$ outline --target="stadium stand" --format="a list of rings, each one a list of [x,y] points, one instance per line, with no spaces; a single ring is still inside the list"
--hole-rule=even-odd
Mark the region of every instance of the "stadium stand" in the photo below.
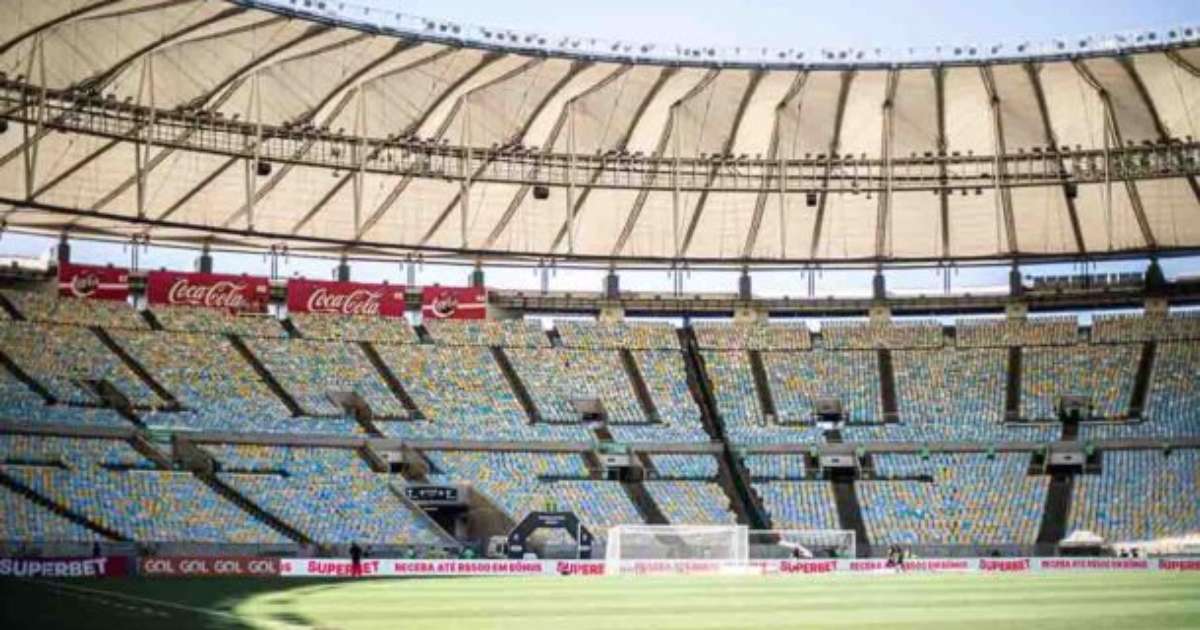
[[[118,329],[141,330],[148,328],[148,324],[135,309],[125,302],[88,299],[65,298],[42,292],[28,291],[0,290],[4,297],[29,321],[78,326],[101,326],[107,329]]]
[[[618,354],[610,350],[537,349],[511,348],[507,352],[520,377],[528,389],[543,418],[549,421],[564,422],[577,420],[579,415],[570,404],[572,400],[597,399],[602,402],[609,423],[645,423],[651,421],[644,414],[636,398],[632,384],[624,371]]]
[[[778,529],[832,530],[840,528],[832,485],[825,481],[767,481],[754,484],[754,489],[760,496],[770,518],[772,527]]]
[[[744,457],[743,463],[753,479],[772,480],[803,479],[807,474],[806,456],[799,454],[754,454]]]
[[[736,515],[731,511],[728,497],[716,483],[696,481],[666,481],[657,480],[644,482],[645,487],[670,524],[736,524]]]
[[[259,338],[246,340],[247,345],[267,369],[294,398],[307,415],[340,417],[347,413],[330,398],[331,393],[354,392],[369,405],[374,416],[396,418],[405,417],[407,412],[359,347],[353,344],[302,339],[282,340]]]
[[[941,323],[934,321],[909,321],[879,324],[839,320],[821,322],[821,331],[824,347],[831,349],[847,349],[868,350],[873,349],[932,348],[942,347],[944,340]]]
[[[332,341],[369,341],[384,344],[414,344],[420,341],[407,320],[369,316],[350,316],[315,313],[290,313],[288,318],[305,339]]]
[[[729,440],[736,444],[759,444],[784,442],[817,443],[824,441],[822,431],[810,425],[782,427],[768,422],[761,412],[749,359],[748,353],[736,351],[706,351],[702,353],[708,376],[712,383],[716,407]]]
[[[17,423],[40,424],[56,424],[90,426],[131,427],[130,423],[112,409],[48,404],[38,395],[6,370],[0,368],[0,420]]]
[[[1134,543],[1193,534],[1200,530],[1200,449],[1181,449],[1165,454],[1160,450],[1117,450],[1104,452],[1101,474],[1081,476],[1076,480],[1069,521],[1069,531],[1085,530],[1097,534],[1107,541],[1118,543]]]
[[[1135,424],[1114,424],[1084,425],[1081,429],[1081,438],[1090,440],[1144,437],[1164,438],[1200,436],[1200,347],[1194,342],[1180,342],[1164,342],[1158,345],[1148,401],[1143,421]]]
[[[285,331],[277,318],[268,314],[234,314],[222,309],[187,307],[151,307],[150,312],[164,329],[174,331],[216,334],[233,334],[245,337],[279,338],[285,336]]]
[[[850,422],[877,422],[883,419],[881,404],[879,367],[875,353],[863,351],[830,351],[815,350],[806,352],[763,352],[762,355],[780,419],[786,422],[804,422],[813,419],[817,398],[835,398],[841,401],[846,419]]]
[[[56,399],[62,402],[97,404],[101,402],[99,395],[86,385],[86,381],[106,380],[123,393],[134,405],[157,406],[164,404],[146,384],[102,343],[92,330],[83,327],[24,322],[0,322],[0,348],[26,373],[47,388]]]
[[[625,348],[633,350],[667,350],[680,348],[675,328],[668,322],[635,322],[610,324],[569,320],[560,320],[555,322],[555,327],[561,337],[563,347],[585,349],[616,349]]]
[[[30,501],[9,488],[0,486],[0,529],[3,533],[0,537],[0,541],[30,543],[69,542],[90,542],[104,540],[104,536],[65,518],[41,505]]]
[[[496,346],[516,348],[546,348],[550,346],[549,339],[538,322],[534,321],[509,320],[495,321],[463,321],[432,320],[425,322],[424,326],[435,343],[448,346]]]
[[[717,478],[719,465],[717,460],[713,455],[699,454],[667,453],[656,453],[649,456],[659,479],[677,479],[710,480]]]
[[[1091,339],[1092,343],[1122,343],[1141,342],[1153,340],[1164,341],[1200,339],[1200,312],[1190,311],[1162,317],[1122,314],[1099,314],[1093,317]]]
[[[1027,419],[1048,419],[1057,418],[1056,402],[1060,396],[1071,394],[1086,395],[1095,407],[1094,412],[1100,418],[1115,418],[1127,415],[1132,394],[1141,348],[1135,345],[1080,345],[1049,348],[1048,347],[1023,348],[1021,415]]]
[[[632,426],[614,425],[610,427],[615,439],[625,442],[687,442],[708,441],[710,437],[702,426],[700,410],[689,388],[683,357],[679,351],[657,350],[637,350],[633,355],[662,423],[649,426]]]
[[[874,545],[968,545],[1033,544],[1037,536],[1048,484],[1047,477],[1032,477],[1027,474],[1029,455],[1019,453],[986,454],[972,453],[936,453],[927,458],[917,455],[887,453],[875,455],[876,480],[855,482],[869,539]]]
[[[127,443],[114,440],[78,439],[15,435],[0,435],[0,455],[6,463],[0,467],[4,474],[49,500],[129,539],[147,543],[200,543],[279,544],[288,542],[284,537],[222,498],[190,473],[157,470]]]
[[[361,457],[353,450],[309,447],[273,447],[258,445],[205,445],[204,449],[214,456],[220,467],[219,478],[244,496],[318,544],[344,545],[352,543],[380,545],[438,546],[446,542],[425,519],[419,516],[402,501],[391,483],[403,483],[400,479],[372,472]]]
[[[1073,316],[1047,316],[1023,320],[995,319],[959,319],[956,323],[956,344],[961,347],[1057,346],[1074,345],[1079,341],[1078,324],[1077,318]]]
[[[724,322],[697,322],[693,325],[699,346],[704,349],[719,350],[808,350],[812,343],[809,329],[804,322],[777,324],[739,324]]]

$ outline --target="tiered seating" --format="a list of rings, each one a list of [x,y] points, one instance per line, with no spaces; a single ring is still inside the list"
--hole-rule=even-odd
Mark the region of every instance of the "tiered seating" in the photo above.
[[[836,511],[836,503],[831,484],[825,481],[769,481],[753,484],[754,488],[761,498],[774,529],[827,530],[839,529],[840,525]]]
[[[736,515],[730,510],[729,499],[717,483],[694,481],[645,481],[643,484],[669,523],[681,525],[698,524],[736,524]]]
[[[1101,314],[1094,316],[1091,334],[1092,343],[1130,343],[1154,340],[1164,341],[1192,339],[1200,339],[1200,312],[1192,311],[1161,317],[1121,314]]]
[[[236,350],[227,338],[206,334],[169,332],[123,332],[114,334],[114,338],[181,402],[187,412],[144,414],[143,419],[151,426],[181,430],[329,433],[347,434],[362,431],[353,420],[330,420],[294,419],[287,408]]]
[[[0,540],[26,542],[88,542],[104,540],[105,537],[59,515],[6,487],[0,486]]]
[[[578,453],[426,451],[430,460],[441,472],[435,477],[441,480],[468,483],[489,497],[517,523],[530,512],[551,509],[573,510],[594,535],[602,538],[611,525],[642,522],[637,510],[617,482],[587,480],[588,470]]]
[[[1073,316],[1047,316],[1022,320],[996,319],[959,319],[956,323],[956,346],[961,347],[992,347],[1062,345],[1075,345],[1079,339],[1077,318]]]
[[[375,544],[439,546],[445,542],[435,528],[409,508],[389,485],[393,479],[388,475],[373,473],[354,450],[333,448],[206,445],[205,449],[214,455],[223,470],[254,470],[283,471],[287,474],[250,474],[243,472],[220,472],[220,478],[256,504],[319,544]]]
[[[138,312],[126,302],[72,298],[61,298],[46,292],[1,290],[4,296],[29,321],[80,326],[101,326],[107,329],[125,329],[140,330],[147,329],[148,325]]]
[[[391,318],[371,316],[348,316],[314,313],[290,313],[288,318],[305,339],[349,342],[354,341],[368,341],[389,344],[415,344],[419,341],[414,330],[404,318]]]
[[[1195,342],[1180,341],[1160,343],[1157,348],[1143,421],[1137,424],[1121,425],[1084,425],[1081,429],[1081,439],[1114,439],[1134,437],[1158,437],[1163,438],[1200,436],[1200,345]]]
[[[432,339],[439,345],[456,346],[493,346],[535,348],[550,347],[549,339],[538,322],[534,321],[512,320],[495,321],[491,320],[476,321],[427,320],[424,325]]]
[[[513,365],[529,392],[543,418],[554,421],[569,421],[579,417],[570,404],[573,399],[598,399],[602,400],[609,423],[644,423],[650,421],[643,413],[617,351],[599,350],[546,349],[512,348],[506,351]]]
[[[189,307],[156,307],[149,309],[165,330],[216,334],[234,334],[245,337],[279,338],[285,336],[285,331],[274,316],[267,314],[234,314],[222,309]]]
[[[22,322],[0,322],[0,348],[29,375],[47,388],[55,398],[62,402],[100,404],[100,398],[82,384],[82,380],[107,380],[123,393],[136,405],[156,406],[162,402],[147,385],[100,341],[93,331],[81,327]]]
[[[683,442],[706,441],[710,439],[702,426],[700,410],[690,390],[682,353],[677,350],[637,350],[633,354],[662,423],[650,426],[611,426],[615,439],[624,442]]]
[[[343,416],[346,412],[332,401],[328,395],[337,392],[354,392],[368,404],[376,417],[405,417],[407,413],[402,404],[393,394],[359,346],[345,343],[305,340],[247,339],[246,343],[267,369],[292,396],[307,414],[321,416]]]
[[[857,349],[861,350],[915,348],[937,348],[943,345],[944,339],[941,324],[936,321],[907,321],[878,324],[864,322],[837,320],[821,322],[822,337],[825,348],[836,349]]]
[[[757,479],[777,480],[792,479],[803,479],[806,475],[806,457],[801,454],[756,454],[746,456],[743,462],[752,478]]]
[[[669,322],[649,322],[603,323],[567,320],[554,322],[559,333],[564,347],[588,349],[614,349],[627,348],[633,350],[666,350],[679,348],[679,341],[674,327]]]
[[[693,325],[699,347],[704,349],[723,350],[806,350],[811,348],[811,336],[807,325],[803,322],[772,324],[735,324],[727,322],[698,322]]]
[[[736,444],[756,444],[785,442],[816,443],[823,441],[823,434],[821,430],[811,426],[794,426],[784,427],[766,423],[759,405],[748,354],[740,351],[702,351],[705,367],[712,384],[715,402],[729,440]]]
[[[702,480],[715,479],[718,474],[719,465],[715,456],[708,454],[659,453],[649,455],[659,478],[672,479],[689,479]]]
[[[4,473],[40,495],[107,528],[139,542],[244,543],[287,543],[286,539],[218,495],[189,473],[148,469],[150,464],[126,443],[118,441],[57,438],[38,436],[0,436],[0,453],[8,463],[2,466]],[[126,470],[106,469],[102,465],[132,465],[145,467]]]
[[[876,473],[883,477],[929,475],[934,481],[898,480],[856,481],[869,541],[876,545],[907,544],[1031,544],[1035,542],[1044,504],[1048,481],[1045,476],[1031,477],[1026,474],[1029,458],[1027,454],[1000,454],[993,456],[973,453],[933,454],[926,460],[917,455],[883,454],[875,456]]]
[[[763,352],[762,356],[777,411],[781,420],[793,422],[810,420],[813,416],[816,400],[825,396],[842,400],[844,414],[850,422],[870,422],[882,420],[878,362],[875,353],[866,351],[825,351],[816,350],[807,352]]]
[[[580,441],[589,439],[586,428],[578,426],[529,425],[525,414],[487,347],[453,347],[422,345],[379,345],[376,350],[428,420],[424,422],[385,422],[376,424],[389,436],[403,438],[444,439],[542,440],[553,439]]]
[[[1122,417],[1128,414],[1141,348],[1136,345],[1079,345],[1071,347],[1039,348],[1024,348],[1022,359],[1022,383],[1021,416],[1028,419],[1057,419],[1056,402],[1061,395],[1076,393],[1089,396],[1098,416],[1106,418]]]
[[[0,368],[0,421],[17,422],[21,423],[72,424],[128,428],[133,426],[112,409],[59,405],[46,405],[42,398],[6,370]]]
[[[1082,475],[1076,479],[1068,532],[1080,530],[1092,531],[1111,543],[1141,542],[1170,537],[1195,534],[1200,528],[1200,449],[1173,450],[1167,457],[1160,451],[1136,451],[1110,450],[1103,453],[1101,475]]]

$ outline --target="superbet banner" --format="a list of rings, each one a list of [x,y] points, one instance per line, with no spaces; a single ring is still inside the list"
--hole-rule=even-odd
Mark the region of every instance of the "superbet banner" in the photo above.
[[[403,317],[405,308],[404,287],[386,284],[367,284],[346,282],[321,281],[302,279],[288,280],[287,291],[287,306],[289,312],[304,313],[319,313],[360,316]]]
[[[486,287],[450,287],[428,286],[423,288],[422,295],[422,314],[424,318],[433,319],[485,319],[487,314],[486,305],[487,298]]]
[[[59,296],[118,301],[126,301],[130,293],[129,282],[129,271],[124,268],[105,266],[84,265],[68,263],[60,263],[58,267]]]
[[[147,557],[140,559],[138,567],[140,575],[156,577],[179,576],[278,576],[281,562],[276,558],[244,557]]]
[[[103,577],[122,577],[128,575],[129,559],[125,557],[96,557],[92,558],[0,558],[0,576],[11,577],[96,578]]]
[[[256,276],[155,271],[148,274],[146,292],[149,303],[155,305],[202,307],[248,312],[265,312],[269,299],[269,284],[267,278]]]

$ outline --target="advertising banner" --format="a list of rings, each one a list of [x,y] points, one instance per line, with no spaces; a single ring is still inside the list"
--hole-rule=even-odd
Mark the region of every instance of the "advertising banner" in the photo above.
[[[147,300],[154,305],[203,307],[248,312],[265,312],[269,298],[268,278],[255,276],[154,271],[147,275]]]
[[[428,286],[422,289],[422,317],[429,319],[461,319],[474,320],[485,319],[487,314],[486,306],[487,296],[486,287],[450,287]]]
[[[126,301],[129,295],[129,272],[125,268],[106,266],[83,265],[68,263],[60,263],[58,269],[58,280],[59,296],[118,301]]]
[[[361,575],[371,577],[416,576],[476,576],[529,575],[603,575],[604,563],[600,561],[506,560],[499,559],[459,560],[454,559],[438,560],[371,559],[361,561]],[[349,559],[333,559],[299,558],[295,559],[285,559],[280,562],[280,575],[297,577],[326,576],[348,577],[353,575],[352,564]]]
[[[7,577],[87,578],[112,577],[120,577],[127,576],[129,572],[129,559],[124,557],[96,557],[94,558],[0,558],[0,576]]]
[[[287,291],[287,306],[290,313],[317,313],[360,316],[403,317],[405,308],[404,287],[385,284],[367,284],[347,282],[321,281],[302,279],[288,280]]]
[[[261,577],[278,576],[280,569],[280,561],[276,558],[248,557],[148,557],[140,559],[138,566],[140,575],[157,577],[170,576],[257,576]]]

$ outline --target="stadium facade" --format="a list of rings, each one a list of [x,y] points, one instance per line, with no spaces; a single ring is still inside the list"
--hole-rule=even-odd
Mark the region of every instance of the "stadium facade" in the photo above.
[[[897,298],[877,275],[873,296],[861,299],[755,299],[747,276],[736,294],[662,295],[621,291],[615,270],[658,265],[771,269],[1147,258],[1194,254],[1200,244],[1200,148],[1192,137],[1200,88],[1200,45],[1192,28],[1066,42],[897,56],[851,51],[745,53],[572,41],[366,12],[354,20],[324,4],[122,0],[21,2],[1,31],[0,215],[6,229],[64,236],[52,273],[5,268],[0,276],[0,465],[5,555],[86,555],[93,543],[117,556],[158,553],[138,565],[143,572],[184,572],[184,566],[339,574],[351,570],[342,561],[261,561],[250,557],[343,554],[355,542],[390,560],[368,565],[424,574],[437,570],[407,557],[465,553],[511,555],[527,573],[592,571],[592,564],[521,565],[521,555],[600,558],[610,527],[629,526],[630,551],[702,563],[723,547],[744,562],[834,556],[823,565],[795,564],[795,573],[850,565],[847,550],[879,557],[895,546],[949,559],[942,567],[1059,567],[1052,562],[992,564],[977,557],[1139,550],[1162,555],[1196,552],[1200,513],[1200,323],[1193,311],[1200,285],[1150,266],[1146,274],[1026,283],[1015,268],[1008,294]],[[354,283],[345,264],[338,282],[213,273],[212,250],[281,251],[319,255],[474,263],[593,265],[614,270],[602,292],[489,291],[480,269],[463,288]],[[74,264],[67,237],[203,247],[197,273]],[[11,565],[91,572],[103,564],[67,561]],[[587,314],[543,328],[523,315]],[[706,547],[695,541],[712,530],[746,536]],[[1123,309],[1080,324],[1075,311]],[[684,325],[627,317],[678,316]]]

